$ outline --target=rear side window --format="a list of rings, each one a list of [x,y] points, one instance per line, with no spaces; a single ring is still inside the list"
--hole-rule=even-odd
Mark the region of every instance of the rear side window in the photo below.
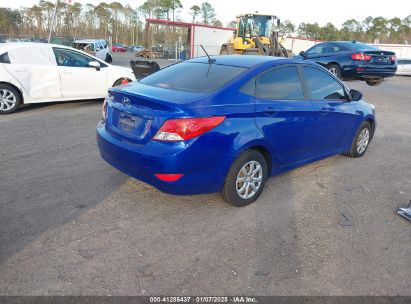
[[[94,51],[94,44],[92,43],[74,43],[73,42],[72,47],[77,49],[79,50],[86,51]]]
[[[306,80],[309,95],[312,100],[346,100],[345,93],[342,85],[337,82],[334,78],[325,72],[315,68],[307,67],[303,67],[305,82]]]
[[[240,88],[240,92],[241,92],[248,95],[253,96],[255,95],[255,84],[256,80],[255,77],[249,81],[244,85]]]
[[[1,55],[0,56],[0,63],[3,63],[10,64],[10,60],[7,52]]]
[[[346,46],[352,50],[357,51],[369,51],[376,50],[380,51],[381,49],[378,48],[371,45],[366,44],[357,42],[353,43],[354,42],[345,42]]]
[[[159,71],[140,80],[141,83],[146,85],[169,89],[196,92],[213,92],[235,78],[237,76],[248,69],[245,68],[221,65],[217,64],[197,63],[178,63]]]
[[[53,54],[50,47],[46,46],[31,46],[27,47],[23,46],[21,47],[9,50],[8,55],[10,61],[14,64],[38,65],[45,65],[50,66],[55,65],[55,60],[54,62]]]
[[[283,67],[275,69],[263,74],[258,78],[256,88],[256,97],[264,99],[277,100],[293,100],[304,99],[304,95],[302,86],[298,72],[297,68],[294,66],[287,67]]]

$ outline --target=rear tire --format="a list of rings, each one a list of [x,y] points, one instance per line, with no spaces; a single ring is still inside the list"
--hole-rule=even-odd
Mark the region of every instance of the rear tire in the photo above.
[[[378,80],[367,80],[366,83],[370,86],[375,86],[379,85],[384,81],[380,79]]]
[[[16,111],[19,107],[22,102],[22,98],[20,92],[13,87],[7,84],[0,84],[0,115],[3,114],[10,114]]]
[[[327,66],[327,69],[335,76],[339,79],[342,79],[341,75],[341,71],[340,67],[336,64],[331,64]]]
[[[256,200],[264,189],[264,186],[267,179],[267,162],[262,154],[255,150],[247,150],[236,159],[232,165],[228,173],[222,190],[220,193],[223,200],[235,206],[240,207],[250,204]]]
[[[364,121],[360,126],[353,140],[350,151],[343,154],[346,156],[354,158],[362,157],[365,153],[371,140],[372,136],[372,130],[371,125],[368,121]]]

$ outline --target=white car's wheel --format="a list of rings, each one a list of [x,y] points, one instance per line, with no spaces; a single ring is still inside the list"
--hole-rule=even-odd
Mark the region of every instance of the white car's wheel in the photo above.
[[[5,84],[0,84],[0,114],[9,114],[15,112],[19,107],[21,103],[22,99],[20,93],[13,87],[9,85]]]

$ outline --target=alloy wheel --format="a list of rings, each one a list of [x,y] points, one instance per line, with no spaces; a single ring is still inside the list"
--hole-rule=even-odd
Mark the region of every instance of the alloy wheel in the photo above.
[[[366,149],[368,145],[369,141],[370,133],[368,128],[364,128],[360,133],[357,140],[357,152],[358,154],[362,154]]]
[[[329,70],[333,75],[338,76],[338,72],[336,66],[335,68],[334,66],[329,69]]]
[[[0,111],[8,111],[12,109],[15,105],[17,101],[17,99],[14,93],[7,89],[0,89]]]
[[[246,163],[240,170],[237,176],[236,183],[236,190],[238,195],[243,199],[248,199],[253,197],[258,191],[262,183],[263,175],[263,169],[260,163],[254,160]]]

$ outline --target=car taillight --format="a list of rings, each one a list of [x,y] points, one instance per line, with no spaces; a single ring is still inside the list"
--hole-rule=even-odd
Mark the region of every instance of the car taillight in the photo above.
[[[362,53],[355,53],[351,55],[351,57],[353,60],[357,60],[370,61],[372,58],[372,56]]]
[[[192,118],[188,118],[170,119],[166,121],[158,131],[153,138],[153,140],[162,141],[182,141],[194,138],[214,128],[220,124],[225,120],[225,116],[214,116],[212,117]]]
[[[394,56],[390,56],[390,61],[395,62],[397,60],[396,55],[392,55]]]

